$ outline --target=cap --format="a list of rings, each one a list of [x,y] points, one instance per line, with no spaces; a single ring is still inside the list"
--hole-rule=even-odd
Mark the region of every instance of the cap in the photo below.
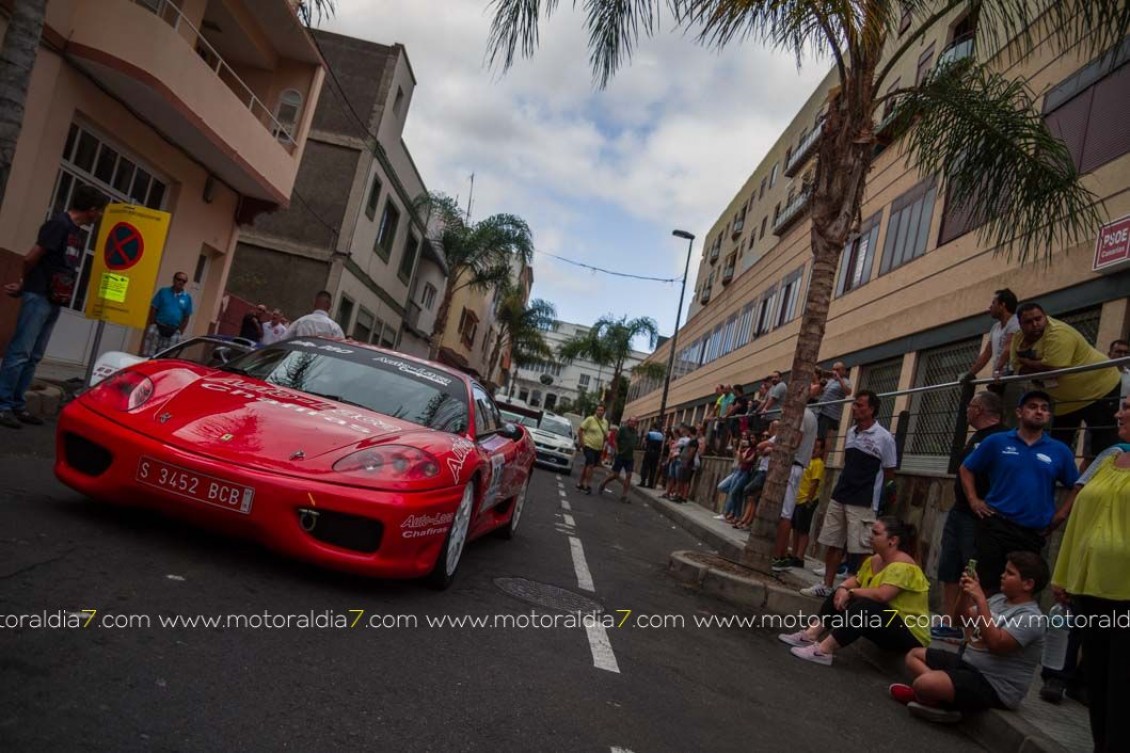
[[[1030,400],[1034,398],[1040,398],[1046,401],[1051,408],[1054,402],[1051,396],[1045,390],[1028,390],[1022,394],[1017,403],[1017,408],[1022,407]]]

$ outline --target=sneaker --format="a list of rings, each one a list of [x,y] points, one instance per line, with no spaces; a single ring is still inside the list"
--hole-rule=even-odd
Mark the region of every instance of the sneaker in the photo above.
[[[964,638],[964,632],[959,628],[951,626],[936,626],[931,628],[930,633],[932,640],[950,642],[956,641],[961,642]]]
[[[910,701],[907,706],[911,715],[932,722],[950,724],[959,722],[962,718],[962,714],[957,711],[926,706],[915,701]]]
[[[835,577],[838,579],[846,579],[849,575],[848,565],[846,563],[842,563],[837,569]]]
[[[22,424],[12,411],[4,411],[0,413],[0,426],[2,426],[13,429],[22,429]]]
[[[906,705],[915,700],[916,696],[915,692],[911,686],[903,683],[894,683],[888,686],[888,692],[891,698],[900,703]]]
[[[806,646],[790,648],[790,651],[793,655],[801,659],[826,666],[832,665],[833,658],[831,654],[826,654],[818,650],[818,644],[813,643]]]
[[[1063,681],[1055,677],[1049,677],[1044,683],[1039,692],[1041,699],[1048,702],[1056,704],[1060,703],[1064,697],[1066,689]]]
[[[20,422],[24,424],[39,426],[44,425],[44,420],[38,416],[33,414],[26,410],[25,410],[15,414],[16,419]]]
[[[826,565],[821,565],[813,569],[812,572],[819,577],[823,577],[826,573]]]
[[[591,496],[593,492],[591,486],[589,487],[584,487],[583,492],[587,495]]]
[[[718,520],[723,520],[725,519],[725,515],[719,514],[713,516],[713,519]]]
[[[779,640],[791,646],[798,647],[802,647],[813,643],[814,641],[808,637],[805,631],[797,631],[799,632],[778,635]]]
[[[782,572],[788,570],[790,567],[790,557],[781,557],[771,559],[771,568],[773,572]]]
[[[806,563],[803,559],[795,557],[787,557],[788,567],[793,568],[799,568],[803,569]]]
[[[821,583],[799,590],[801,595],[815,597],[823,599],[832,594],[834,589]]]

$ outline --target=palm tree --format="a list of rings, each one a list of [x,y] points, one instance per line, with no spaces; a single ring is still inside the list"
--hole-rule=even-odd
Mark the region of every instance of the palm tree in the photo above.
[[[471,224],[451,197],[440,193],[422,195],[416,202],[416,208],[426,214],[425,226],[431,228],[433,219],[438,225],[439,238],[448,266],[448,280],[433,328],[429,357],[433,360],[437,357],[443,336],[447,329],[452,299],[458,290],[465,288],[481,291],[510,285],[511,263],[515,261],[530,263],[533,251],[532,234],[526,222],[515,215],[505,214],[492,215],[477,223]]]
[[[495,320],[498,330],[488,363],[487,372],[488,382],[492,377],[505,347],[510,349],[512,362],[516,365],[524,365],[536,360],[546,360],[552,358],[553,354],[542,333],[551,326],[556,318],[556,310],[553,304],[541,299],[534,299],[527,304],[521,290],[508,284],[501,292],[501,297]]]
[[[633,340],[641,336],[646,337],[650,347],[654,349],[658,336],[657,323],[648,316],[628,320],[626,316],[616,319],[608,315],[601,317],[588,332],[569,339],[558,348],[558,357],[564,361],[570,362],[579,358],[584,358],[600,366],[612,366],[610,386],[600,398],[613,421],[618,421],[620,416],[613,416],[611,412],[619,383],[624,372],[624,363],[631,356]],[[631,373],[641,368],[648,373],[654,373],[654,366],[639,364]]]
[[[29,84],[36,60],[46,14],[47,0],[14,0],[8,25],[0,51],[0,206],[3,203],[17,143],[21,130]],[[297,7],[300,18],[309,26],[312,17],[318,20],[334,14],[336,0],[303,0]]]
[[[695,34],[699,43],[716,49],[750,37],[791,53],[799,60],[811,52],[833,60],[838,84],[829,93],[810,196],[813,267],[777,443],[758,514],[760,519],[745,549],[747,562],[761,566],[767,560],[792,457],[800,438],[799,427],[824,332],[837,265],[843,248],[860,222],[864,192],[884,118],[893,114],[897,127],[908,129],[907,162],[925,175],[937,175],[954,204],[974,208],[981,239],[1021,261],[1078,243],[1100,223],[1095,197],[1082,186],[1067,147],[1048,132],[1025,82],[1007,77],[972,59],[937,67],[918,84],[891,90],[892,72],[907,55],[918,55],[918,41],[963,8],[976,15],[976,48],[1000,50],[1013,66],[1047,43],[1053,51],[1096,54],[1123,40],[1130,26],[1130,8],[1125,0],[873,0],[863,3],[804,0],[593,0],[585,4],[591,66],[600,87],[633,55],[641,31],[648,36],[657,31],[663,5],[671,11],[677,26]],[[535,0],[492,0],[495,11],[489,42],[491,60],[508,69],[518,53],[529,56],[537,48],[539,15],[552,13],[558,3]],[[910,32],[899,36],[905,13],[910,15]]]

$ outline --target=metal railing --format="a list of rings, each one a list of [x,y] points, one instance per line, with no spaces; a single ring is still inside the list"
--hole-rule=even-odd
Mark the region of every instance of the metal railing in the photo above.
[[[818,143],[822,133],[824,118],[820,117],[816,122],[813,128],[798,145],[791,155],[785,166],[785,176],[793,177],[799,169],[808,159],[814,146]]]
[[[944,66],[970,57],[974,54],[975,48],[975,35],[971,32],[956,39],[952,42],[941,52],[935,65],[935,69],[939,69]]]
[[[782,210],[778,216],[774,219],[773,228],[774,234],[778,234],[799,218],[803,210],[807,208],[811,195],[811,190],[801,190]]]
[[[293,138],[290,127],[283,125],[248,85],[223,58],[194,25],[171,0],[130,0],[135,4],[153,13],[168,24],[171,28],[180,33],[182,25],[190,31],[193,38],[186,40],[216,75],[245,105],[256,118],[289,152],[293,152],[297,145]]]

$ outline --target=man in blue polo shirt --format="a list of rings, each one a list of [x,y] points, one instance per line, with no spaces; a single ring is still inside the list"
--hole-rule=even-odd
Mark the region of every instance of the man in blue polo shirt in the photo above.
[[[1056,481],[1068,489],[1073,486],[1079,475],[1072,452],[1065,444],[1046,435],[1045,431],[1052,414],[1052,400],[1046,392],[1035,390],[1024,393],[1017,405],[1017,429],[986,437],[958,470],[971,510],[979,517],[974,544],[979,582],[986,591],[997,592],[1008,553],[1014,551],[1029,551],[1040,554],[1045,542],[1045,534],[1056,512],[1054,493]],[[975,480],[976,474],[987,474],[991,483],[983,499],[978,495]]]
[[[174,274],[173,285],[159,289],[152,299],[146,330],[147,336],[143,345],[143,355],[151,355],[172,346],[183,333],[193,312],[192,297],[184,290],[189,278],[183,271]],[[155,327],[156,333],[152,332],[151,327]]]

